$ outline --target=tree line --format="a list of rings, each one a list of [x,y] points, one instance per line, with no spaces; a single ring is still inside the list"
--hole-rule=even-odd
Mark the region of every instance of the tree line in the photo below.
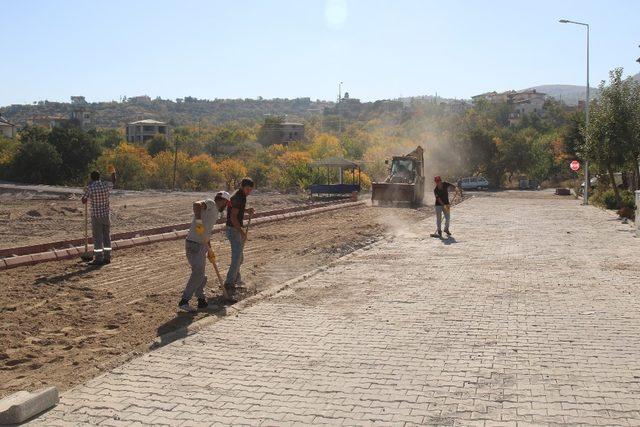
[[[333,156],[341,156],[361,163],[365,189],[371,180],[382,180],[388,172],[384,161],[393,155],[406,154],[420,144],[425,150],[426,174],[443,176],[452,181],[464,176],[483,175],[497,188],[517,185],[518,177],[523,175],[551,185],[576,177],[568,168],[570,160],[590,158],[595,171],[611,170],[616,172],[637,162],[637,125],[631,125],[638,97],[632,95],[638,86],[621,78],[602,86],[602,98],[592,104],[592,118],[589,129],[585,128],[583,112],[549,98],[542,113],[525,114],[515,121],[511,120],[509,105],[478,102],[460,111],[453,111],[448,104],[425,100],[414,100],[402,106],[371,108],[335,119],[334,115],[313,114],[305,120],[305,138],[288,144],[264,144],[260,136],[262,120],[227,121],[220,125],[199,120],[180,126],[172,126],[169,139],[159,135],[145,143],[126,143],[122,129],[101,128],[85,132],[71,123],[51,130],[29,126],[24,127],[14,139],[0,139],[0,178],[23,182],[81,185],[91,169],[105,170],[112,163],[120,173],[120,184],[131,189],[172,188],[174,162],[176,166],[176,188],[186,190],[208,190],[222,187],[233,188],[244,175],[251,175],[259,186],[286,191],[301,191],[314,182],[327,179],[309,166],[312,161]],[[198,103],[190,99],[182,103]]]

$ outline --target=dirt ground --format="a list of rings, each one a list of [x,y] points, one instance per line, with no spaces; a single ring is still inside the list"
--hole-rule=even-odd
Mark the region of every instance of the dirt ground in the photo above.
[[[77,192],[64,192],[8,191],[0,186],[0,248],[4,248],[83,237],[84,229],[84,209]],[[206,197],[211,197],[211,193],[171,193],[155,191],[142,192],[126,191],[115,191],[111,198],[112,233],[137,230],[191,221],[193,201]],[[303,195],[283,195],[275,193],[261,193],[257,191],[251,198],[251,204],[258,210],[270,210],[307,203],[307,197]]]
[[[208,266],[208,294],[214,301],[207,313],[177,314],[177,303],[190,271],[184,255],[184,241],[174,241],[116,251],[111,265],[91,269],[77,259],[0,271],[0,316],[3,326],[0,330],[0,398],[21,389],[31,390],[47,385],[55,385],[64,390],[84,381],[148,349],[148,344],[158,336],[186,325],[207,315],[215,315],[222,307],[213,270]],[[310,271],[389,233],[413,232],[417,222],[432,216],[432,207],[418,209],[361,207],[351,208],[255,227],[246,246],[243,278],[249,286],[261,290]],[[221,272],[225,274],[230,256],[228,244],[220,233],[213,237],[213,246],[217,253]],[[153,207],[138,208],[165,211],[162,200],[155,200]],[[175,212],[183,211],[176,202]]]

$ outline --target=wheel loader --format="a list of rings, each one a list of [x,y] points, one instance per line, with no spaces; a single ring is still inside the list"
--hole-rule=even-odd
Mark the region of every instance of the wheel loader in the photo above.
[[[424,197],[425,186],[424,167],[424,150],[419,145],[415,150],[404,156],[393,156],[389,169],[389,174],[384,182],[376,182],[372,183],[372,204],[383,204],[397,202],[405,202],[409,203],[413,206],[418,206],[422,204]],[[388,159],[385,163],[389,164]]]

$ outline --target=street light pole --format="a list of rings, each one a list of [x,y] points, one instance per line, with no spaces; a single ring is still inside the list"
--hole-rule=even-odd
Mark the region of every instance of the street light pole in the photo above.
[[[585,129],[588,129],[589,123],[590,86],[589,71],[589,61],[590,29],[589,25],[590,24],[563,19],[558,22],[565,24],[573,24],[583,26],[586,28],[586,89],[585,116]],[[583,197],[583,204],[588,206],[588,200],[590,187],[589,168],[589,163],[587,158],[585,158],[585,181]],[[585,142],[588,138],[588,133],[585,133]]]
[[[341,115],[342,113],[340,109],[340,104],[342,97],[341,93],[341,89],[343,82],[339,82],[339,87],[338,102],[337,106],[338,120],[339,130],[338,128],[338,132],[340,135],[342,130],[341,127]]]

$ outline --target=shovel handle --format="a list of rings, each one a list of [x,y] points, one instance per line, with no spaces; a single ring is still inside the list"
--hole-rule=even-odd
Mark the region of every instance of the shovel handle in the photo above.
[[[89,251],[88,250],[88,200],[84,205],[84,227],[85,247],[85,252]]]
[[[221,287],[224,287],[224,283],[219,271],[216,261],[215,254],[210,246],[209,248],[211,252],[211,256],[208,255],[207,257],[212,265],[213,267]]]
[[[245,241],[248,240],[248,232],[250,227],[253,214],[252,212],[249,216],[249,217],[246,228],[245,229]]]

